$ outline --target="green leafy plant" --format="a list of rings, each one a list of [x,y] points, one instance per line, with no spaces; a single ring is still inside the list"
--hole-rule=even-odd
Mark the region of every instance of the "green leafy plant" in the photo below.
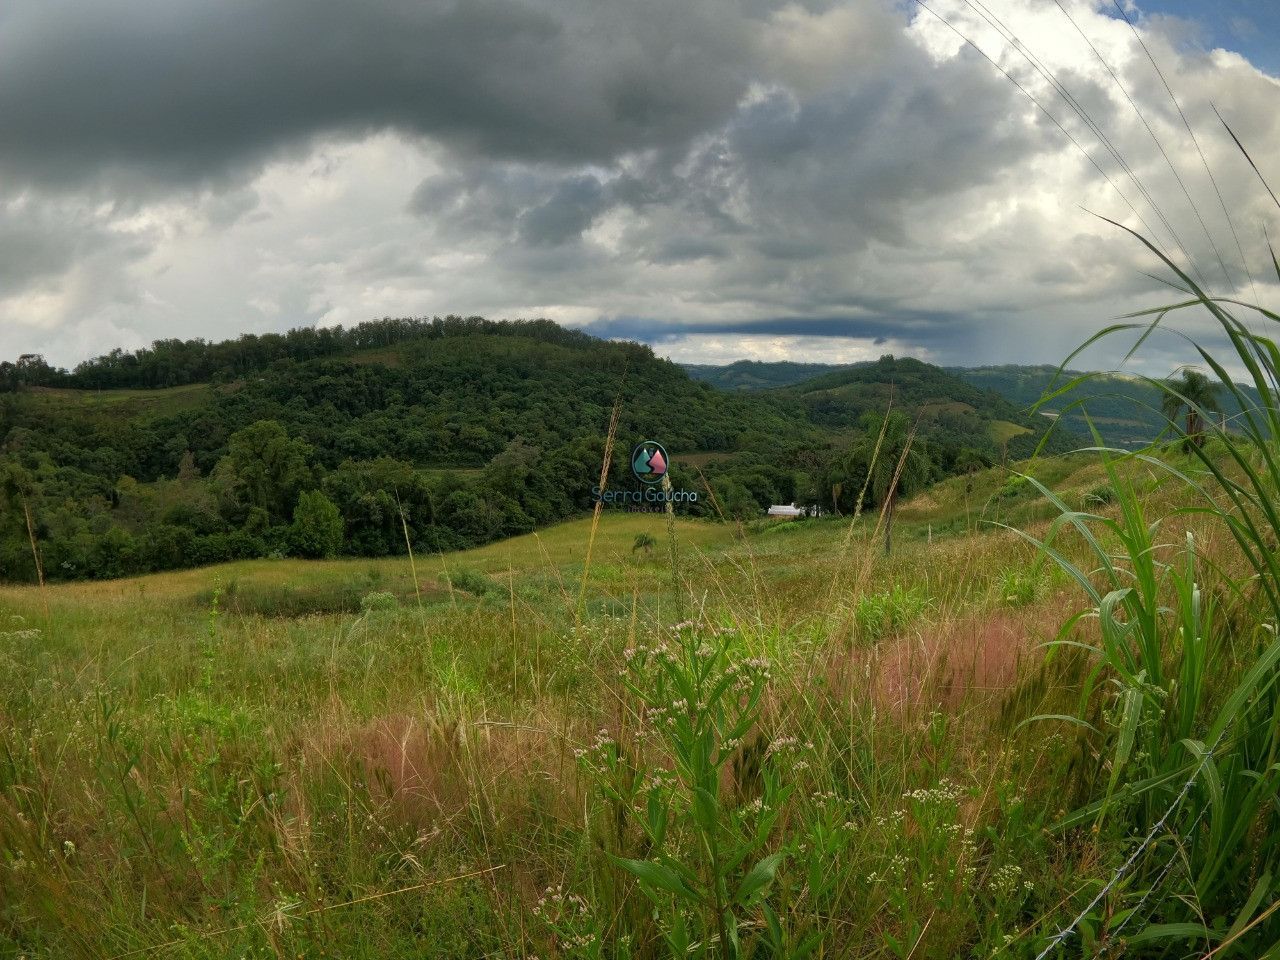
[[[294,551],[300,556],[315,559],[336,557],[341,550],[343,543],[343,519],[336,505],[320,491],[304,491],[300,496],[294,512],[291,533],[291,540]]]
[[[1040,592],[1041,586],[1038,566],[1031,569],[1007,568],[1001,571],[997,580],[997,592],[1000,602],[1006,605],[1015,607],[1028,605],[1036,600]]]
[[[767,662],[742,655],[732,632],[681,624],[661,643],[627,650],[624,686],[634,699],[641,728],[640,746],[627,751],[605,730],[579,754],[579,762],[593,778],[602,796],[640,832],[647,852],[641,857],[610,855],[616,866],[632,876],[652,903],[661,937],[673,956],[738,958],[751,955],[757,946],[766,945],[777,955],[803,956],[817,941],[792,944],[768,897],[788,852],[776,836],[781,807],[794,789],[784,783],[774,757],[795,745],[791,739],[750,740],[760,719],[762,699],[771,674]],[[735,773],[736,789],[727,793],[722,784],[728,771]]]
[[[1112,487],[1106,484],[1098,484],[1093,487],[1085,494],[1084,499],[1086,506],[1106,506],[1115,502],[1116,498],[1116,492]]]
[[[858,636],[865,641],[874,642],[918,619],[929,609],[931,602],[924,589],[917,585],[906,587],[896,583],[890,590],[860,596],[853,607],[853,622]]]
[[[361,598],[360,605],[362,612],[366,613],[370,612],[396,610],[399,606],[399,601],[395,594],[385,591],[372,591]]]
[[[496,589],[496,585],[489,577],[478,571],[466,568],[450,571],[447,575],[453,589],[463,591],[479,597],[483,597]]]

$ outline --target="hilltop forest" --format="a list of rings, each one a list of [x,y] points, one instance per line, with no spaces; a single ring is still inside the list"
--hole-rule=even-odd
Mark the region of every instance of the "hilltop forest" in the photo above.
[[[691,512],[714,518],[756,516],[771,503],[797,502],[849,512],[868,472],[879,416],[892,406],[895,436],[918,422],[915,446],[924,468],[911,474],[911,486],[1031,453],[1048,424],[1025,417],[1007,402],[919,361],[889,357],[777,391],[722,392],[636,343],[605,341],[546,322],[449,318],[374,321],[349,330],[305,329],[220,342],[164,341],[128,354],[118,350],[65,371],[30,355],[0,366],[0,579],[31,582],[38,554],[46,579],[105,578],[254,557],[375,556],[465,548],[540,528],[590,508],[615,400],[619,413],[609,484],[630,486],[629,447],[642,438],[660,439],[672,454],[672,483],[702,493]],[[1062,433],[1050,436],[1046,450],[1063,452],[1078,442]]]

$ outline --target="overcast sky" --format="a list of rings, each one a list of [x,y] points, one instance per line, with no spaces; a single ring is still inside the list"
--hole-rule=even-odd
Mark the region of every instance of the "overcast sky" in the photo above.
[[[1156,0],[1128,8],[1136,33],[1107,0],[939,0],[929,5],[1011,74],[1054,120],[952,30],[913,2],[713,0],[10,0],[0,6],[0,358],[40,351],[58,365],[165,337],[214,338],[394,315],[543,316],[605,336],[637,338],[676,360],[718,362],[739,358],[851,361],[894,351],[954,363],[1054,362],[1111,317],[1176,296],[1143,273],[1167,274],[1147,251],[1086,209],[1147,229],[1178,262],[1191,261],[1212,289],[1280,303],[1261,231],[1280,233],[1276,210],[1212,113],[1215,104],[1280,189],[1280,21],[1269,0]],[[1022,52],[1062,83],[1125,161],[1154,205]],[[1230,212],[1243,260],[1198,150],[1138,36],[1174,91]],[[1147,354],[1156,368],[1175,359],[1169,340]]]

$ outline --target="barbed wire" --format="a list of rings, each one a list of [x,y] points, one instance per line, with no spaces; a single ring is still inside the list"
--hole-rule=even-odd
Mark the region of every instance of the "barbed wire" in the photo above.
[[[1197,766],[1169,807],[1151,829],[1143,840],[1087,905],[1068,925],[1057,932],[1042,951],[1036,956],[1035,960],[1045,960],[1053,950],[1073,934],[1078,926],[1107,895],[1137,861],[1162,831],[1169,819],[1177,810],[1190,792],[1208,762],[1214,755],[1226,732],[1225,727],[1211,748],[1207,750]]]
[[[1172,856],[1168,862],[1140,899],[1138,903],[1110,934],[1117,937],[1131,919],[1139,914],[1148,899],[1160,886],[1177,863],[1183,851],[1180,846],[1176,846]],[[1195,832],[1210,807],[1205,804],[1187,831],[1186,837],[1190,838]]]

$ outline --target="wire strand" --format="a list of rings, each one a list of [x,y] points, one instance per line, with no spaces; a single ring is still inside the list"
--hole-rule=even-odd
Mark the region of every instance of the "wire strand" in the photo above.
[[[1053,0],[1059,9],[1074,28],[1106,70],[1135,113],[1168,166],[1199,223],[1214,253],[1229,288],[1234,289],[1235,285],[1214,239],[1198,207],[1192,197],[1187,186],[1149,122],[1119,77],[1109,63],[1060,0]],[[1242,265],[1244,262],[1243,250],[1241,250]],[[1248,273],[1247,264],[1243,264]]]
[[[1182,254],[1191,270],[1206,288],[1210,286],[1189,250],[1165,213],[1135,171],[1099,124],[1073,94],[1009,27],[980,0],[961,0],[976,12],[1012,46],[1053,89],[1085,125],[1109,154],[1147,202],[1167,231],[1173,243]],[[1154,236],[1154,231],[1147,227],[1149,233]]]
[[[1211,183],[1238,249],[1256,301],[1256,291],[1253,287],[1253,277],[1249,270],[1237,232],[1220,189],[1192,127],[1172,89],[1133,21],[1128,15],[1118,0],[1112,0],[1113,4],[1123,20],[1127,23],[1164,87],[1170,99],[1173,103],[1196,149]]]

